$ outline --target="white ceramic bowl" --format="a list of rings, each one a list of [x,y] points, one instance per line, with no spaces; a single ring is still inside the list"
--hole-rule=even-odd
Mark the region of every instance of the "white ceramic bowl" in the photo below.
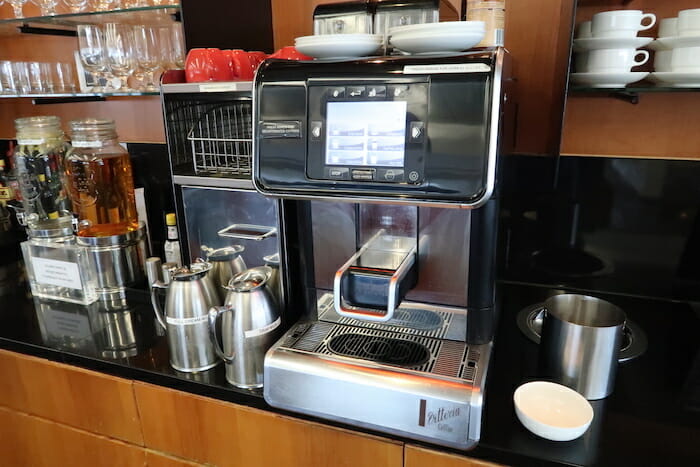
[[[481,21],[454,21],[450,22],[423,23],[408,25],[396,26],[389,29],[389,34],[394,35],[408,32],[415,33],[429,32],[434,33],[438,33],[462,31],[485,30],[485,22]]]
[[[405,52],[412,53],[417,53],[459,52],[470,49],[482,41],[485,35],[484,31],[474,31],[476,32],[435,34],[426,33],[416,34],[404,34],[397,36],[392,36],[390,41],[393,46]]]
[[[297,42],[295,46],[298,51],[304,54],[312,57],[321,59],[328,58],[347,58],[368,56],[378,51],[382,44],[377,42],[369,41],[361,42],[331,42],[309,43],[301,43]]]
[[[517,417],[528,430],[540,437],[554,441],[568,441],[573,440],[583,435],[590,425],[594,415],[592,407],[584,397],[568,387],[554,383],[542,381],[534,381],[520,386],[514,393],[515,408]]]

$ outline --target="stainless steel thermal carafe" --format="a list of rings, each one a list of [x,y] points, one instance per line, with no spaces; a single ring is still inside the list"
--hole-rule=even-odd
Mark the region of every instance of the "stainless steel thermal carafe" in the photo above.
[[[243,388],[258,388],[263,386],[264,358],[266,352],[278,338],[278,329],[281,323],[281,319],[277,305],[269,289],[269,282],[273,273],[271,267],[263,266],[245,271],[234,276],[227,287],[229,292],[224,306],[213,308],[210,312],[210,332],[217,352],[226,363],[226,379],[232,385]],[[219,317],[221,317],[221,331],[222,339],[220,344],[216,330]]]
[[[248,269],[241,255],[245,248],[240,245],[233,245],[233,246],[216,249],[212,249],[202,245],[202,250],[206,253],[207,261],[212,264],[212,269],[210,276],[213,283],[220,298],[219,303],[224,303],[228,292],[225,288],[233,276]]]
[[[545,315],[542,333],[541,361],[543,376],[548,377],[579,392],[587,399],[594,400],[605,398],[613,391],[620,347],[626,318],[623,310],[611,303],[590,296],[571,294],[564,294],[551,297],[544,302]]]
[[[178,371],[187,372],[203,371],[216,365],[219,361],[209,336],[208,311],[218,303],[218,296],[212,282],[207,276],[211,269],[211,265],[207,263],[197,263],[188,268],[184,268],[174,271],[168,286],[159,281],[152,284],[151,293],[152,304],[160,325],[166,329],[170,355],[171,366]],[[156,293],[157,289],[167,289],[164,314],[161,309]]]

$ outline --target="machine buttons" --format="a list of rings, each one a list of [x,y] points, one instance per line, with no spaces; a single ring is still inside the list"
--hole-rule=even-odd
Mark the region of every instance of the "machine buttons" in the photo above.
[[[404,169],[397,169],[391,168],[389,169],[377,169],[376,180],[382,182],[398,183],[403,182],[404,178]]]
[[[352,169],[351,175],[353,180],[374,180],[375,169]]]
[[[378,86],[374,85],[372,86],[368,86],[367,89],[367,97],[386,97],[386,86]]]
[[[416,121],[412,121],[414,122],[410,122],[410,143],[420,143],[424,141],[425,126],[424,122]]]
[[[408,175],[408,180],[411,182],[417,182],[420,178],[420,174],[416,171],[411,171]]]
[[[333,88],[329,88],[329,95],[333,98],[341,98],[345,97],[345,93],[346,91],[344,87],[331,87]]]
[[[321,138],[322,132],[323,122],[319,121],[311,121],[310,124],[310,133],[311,137],[313,140],[317,140]]]
[[[348,85],[347,90],[348,97],[364,97],[365,95],[366,88],[363,86],[349,86]]]
[[[408,93],[408,86],[406,85],[395,85],[389,87],[389,92],[391,96],[396,97],[405,97]]]
[[[327,167],[326,172],[327,178],[331,179],[340,180],[350,180],[350,172],[348,168],[344,167]]]

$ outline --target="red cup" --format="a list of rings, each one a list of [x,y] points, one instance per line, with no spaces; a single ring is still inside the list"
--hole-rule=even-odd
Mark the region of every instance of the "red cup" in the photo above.
[[[309,56],[303,54],[299,52],[296,48],[292,46],[288,46],[278,50],[267,58],[273,58],[291,60],[312,60],[313,58]]]
[[[208,50],[212,68],[212,75],[213,81],[232,81],[234,78],[229,62],[229,58],[224,53],[224,52],[216,48],[211,48],[206,50]]]
[[[248,52],[248,56],[251,63],[253,69],[253,73],[255,73],[260,64],[267,58],[267,54],[258,51],[254,51],[252,52]]]
[[[233,51],[231,50],[222,50],[222,52],[227,59],[228,64],[231,74],[234,78],[234,80],[236,75],[235,72],[235,67],[233,62],[234,60]]]
[[[199,82],[210,81],[213,79],[212,70],[208,49],[196,48],[191,50],[190,50],[186,58],[185,66],[186,82]]]
[[[248,53],[242,50],[232,50],[231,53],[234,72],[234,79],[244,81],[252,81],[254,76],[253,66],[252,65]]]

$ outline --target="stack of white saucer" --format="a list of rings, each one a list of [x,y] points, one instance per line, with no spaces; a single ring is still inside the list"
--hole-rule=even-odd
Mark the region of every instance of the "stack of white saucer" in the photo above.
[[[649,45],[655,52],[654,68],[655,72],[651,74],[650,79],[661,86],[684,87],[700,87],[700,9],[681,10],[677,18],[668,18],[661,21],[659,29],[659,38]]]
[[[652,43],[652,38],[638,36],[639,32],[652,28],[656,22],[656,15],[638,10],[616,10],[598,13],[589,21],[579,24],[574,42],[575,60],[575,73],[571,73],[571,81],[577,84],[600,88],[622,88],[629,84],[645,79],[650,73],[632,71],[633,67],[644,65],[649,59],[649,51],[638,49]]]
[[[370,55],[378,51],[383,46],[383,36],[375,34],[352,33],[354,34],[334,34],[306,36],[295,38],[295,47],[299,52],[312,57],[322,59],[338,58],[361,57]]]
[[[427,23],[393,27],[389,32],[391,45],[404,52],[412,54],[427,54],[465,51],[480,43],[485,35],[485,21],[453,21],[451,22]]]

